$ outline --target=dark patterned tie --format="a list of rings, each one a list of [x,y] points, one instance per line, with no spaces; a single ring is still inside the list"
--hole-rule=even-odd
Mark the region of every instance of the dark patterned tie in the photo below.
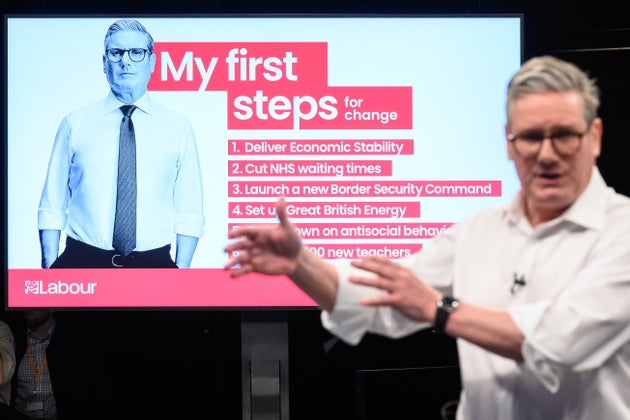
[[[137,107],[130,104],[120,107],[123,115],[120,128],[118,172],[116,208],[112,246],[125,257],[136,247],[136,198],[137,194],[136,175],[136,153],[134,127],[131,119],[131,115]]]

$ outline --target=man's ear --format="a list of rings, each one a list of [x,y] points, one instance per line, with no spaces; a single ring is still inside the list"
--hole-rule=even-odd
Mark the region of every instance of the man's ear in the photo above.
[[[595,118],[591,124],[590,129],[590,133],[592,140],[593,154],[595,158],[599,157],[601,153],[601,143],[603,132],[603,121],[599,118]]]
[[[155,54],[153,52],[150,56],[150,59],[151,73],[153,73],[155,68],[156,62],[157,59]]]
[[[506,141],[507,155],[510,160],[514,160],[514,155],[513,146],[509,140],[508,141],[508,136],[511,132],[511,131],[508,124],[505,124],[504,129],[504,133]]]

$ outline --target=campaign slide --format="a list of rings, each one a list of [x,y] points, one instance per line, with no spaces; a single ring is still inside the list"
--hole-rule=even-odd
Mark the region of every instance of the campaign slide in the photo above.
[[[117,17],[64,17],[10,16],[6,18],[7,280],[7,308],[169,308],[310,307],[316,304],[286,278],[252,274],[233,279],[222,268],[231,256],[224,253],[228,232],[241,226],[276,223],[275,204],[280,197],[286,200],[288,213],[308,249],[325,260],[358,259],[372,254],[400,260],[430,245],[431,240],[476,211],[510,201],[520,186],[508,154],[504,131],[506,85],[521,63],[521,16],[408,16],[284,16],[137,17],[154,39],[155,68],[148,86],[151,99],[187,118],[194,132],[201,170],[205,224],[189,269],[42,269],[38,225],[38,210],[56,132],[67,113],[106,97],[110,89],[103,71],[104,36]],[[67,239],[63,230],[60,243],[60,253]]]

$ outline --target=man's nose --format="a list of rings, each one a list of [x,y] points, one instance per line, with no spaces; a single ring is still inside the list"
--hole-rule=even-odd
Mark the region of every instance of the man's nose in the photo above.
[[[120,62],[122,66],[130,65],[132,61],[130,57],[130,53],[129,51],[125,51],[123,54]]]
[[[538,160],[557,160],[559,156],[556,151],[551,138],[547,137],[542,140],[542,141],[538,155]]]

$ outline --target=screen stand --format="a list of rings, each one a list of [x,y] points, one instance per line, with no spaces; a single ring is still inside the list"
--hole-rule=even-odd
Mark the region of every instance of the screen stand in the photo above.
[[[243,420],[289,420],[289,365],[287,313],[283,311],[243,311],[241,315],[241,349],[242,383],[242,404]]]

